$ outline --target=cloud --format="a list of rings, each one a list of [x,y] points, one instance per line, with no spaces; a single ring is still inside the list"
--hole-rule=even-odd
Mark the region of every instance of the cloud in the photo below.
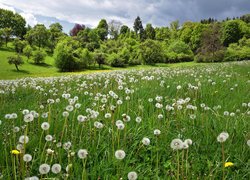
[[[139,15],[145,25],[147,23],[151,23],[155,26],[164,26],[169,25],[170,22],[178,19],[182,22],[190,20],[193,21],[200,21],[200,19],[211,17],[218,19],[223,19],[227,17],[240,16],[249,12],[250,8],[250,0],[173,0],[125,0],[81,0],[53,0],[55,1],[47,0],[0,0],[4,3],[10,6],[21,10],[27,13],[34,14],[37,18],[37,15],[49,17],[54,17],[54,18],[72,23],[79,23],[95,27],[102,18],[105,18],[108,22],[112,19],[119,20],[123,23],[132,27],[135,18]]]
[[[10,6],[8,6],[0,2],[0,8],[3,9],[9,10],[15,13],[16,12],[14,8]]]
[[[34,26],[37,24],[38,24],[38,22],[36,18],[33,14],[29,13],[21,12],[20,15],[24,18],[25,18],[27,25],[29,25],[33,27]]]

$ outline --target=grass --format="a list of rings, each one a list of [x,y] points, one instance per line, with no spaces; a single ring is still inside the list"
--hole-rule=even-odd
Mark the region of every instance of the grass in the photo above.
[[[9,43],[8,48],[4,47],[0,48],[0,79],[14,79],[28,77],[40,77],[59,76],[63,75],[82,74],[87,74],[95,72],[105,72],[113,70],[130,69],[149,69],[153,67],[188,67],[192,66],[201,65],[193,62],[180,63],[172,64],[157,64],[154,66],[143,65],[135,66],[124,68],[115,68],[105,65],[101,68],[103,69],[98,69],[97,67],[93,67],[93,70],[86,70],[79,72],[71,72],[65,73],[59,72],[57,68],[54,65],[54,60],[52,56],[47,56],[45,60],[45,64],[37,65],[33,63],[32,59],[27,59],[26,57],[22,56],[24,60],[24,64],[23,65],[19,67],[20,71],[17,71],[14,65],[9,65],[8,62],[7,57],[8,57],[15,54],[14,50],[11,43]]]
[[[0,148],[0,169],[3,179],[23,179],[27,177],[36,176],[40,178],[77,179],[127,179],[128,173],[132,171],[136,172],[139,179],[250,179],[250,147],[246,144],[250,137],[250,93],[250,61],[236,63],[210,64],[194,66],[188,63],[183,68],[181,64],[174,68],[146,68],[123,71],[117,71],[71,76],[63,76],[56,78],[40,78],[11,81],[0,81],[0,119],[2,119],[0,127],[2,144]],[[51,171],[42,175],[38,168],[45,163],[51,166],[57,163],[61,165],[62,169],[57,175]],[[224,143],[217,142],[217,136],[222,132],[226,132],[230,135]],[[124,158],[120,160],[115,157],[116,150],[123,150],[126,154]],[[82,159],[76,154],[82,149],[86,149],[88,153],[86,158]],[[25,110],[35,119],[30,122],[25,122]],[[20,143],[19,139],[22,135],[27,135],[29,139],[28,143]],[[24,154],[30,154],[33,158],[31,162],[25,162],[23,158]],[[47,122],[51,125],[48,130],[44,130],[40,127],[43,122]],[[14,155],[9,152],[17,148],[22,154]],[[233,166],[224,168],[224,162],[233,162]],[[174,142],[170,148],[171,141],[179,139],[179,146]],[[185,139],[192,139],[192,144],[184,143]],[[159,135],[153,134],[156,129],[161,130]],[[51,135],[53,140],[49,142],[47,135]],[[150,142],[145,143],[142,138],[148,138]],[[66,167],[72,167],[67,172]]]

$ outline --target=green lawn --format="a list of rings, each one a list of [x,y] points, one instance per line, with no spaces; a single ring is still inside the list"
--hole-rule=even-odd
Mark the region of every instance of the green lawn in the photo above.
[[[57,68],[54,65],[54,60],[52,56],[47,56],[45,60],[45,64],[43,65],[37,65],[33,64],[33,60],[31,59],[28,60],[25,56],[22,56],[24,61],[23,65],[19,67],[20,71],[18,72],[15,67],[14,65],[9,65],[8,62],[7,57],[16,54],[10,44],[9,46],[11,47],[6,48],[4,47],[0,48],[0,79],[14,79],[26,77],[41,77],[54,76],[58,76],[68,74],[79,74],[88,73],[108,71],[112,70],[129,69],[148,69],[154,67],[185,67],[199,65],[204,65],[202,64],[198,64],[194,62],[190,62],[171,64],[157,64],[154,66],[145,65],[133,66],[125,68],[115,68],[108,66],[104,65],[102,69],[98,69],[97,67],[93,67],[93,70],[86,70],[79,72],[75,72],[65,73],[59,72]]]

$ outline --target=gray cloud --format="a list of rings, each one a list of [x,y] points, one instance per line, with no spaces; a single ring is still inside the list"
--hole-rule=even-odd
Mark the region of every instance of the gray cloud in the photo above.
[[[65,21],[72,23],[80,23],[89,25],[95,27],[101,18],[105,18],[108,22],[112,19],[120,20],[123,23],[132,27],[134,19],[139,15],[143,21],[144,24],[151,23],[155,26],[164,26],[168,25],[175,20],[180,20],[180,22],[189,21],[198,21],[201,19],[211,17],[218,19],[223,19],[227,17],[240,16],[247,13],[250,13],[250,0],[125,0],[90,0],[92,1],[84,0],[42,0],[0,0],[0,2],[4,3],[10,6],[21,10],[25,13],[56,18]]]

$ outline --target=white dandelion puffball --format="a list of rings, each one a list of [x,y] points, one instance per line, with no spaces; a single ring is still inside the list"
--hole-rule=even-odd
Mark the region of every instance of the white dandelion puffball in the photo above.
[[[87,157],[88,153],[86,149],[80,149],[78,152],[78,157],[81,159],[83,159]]]
[[[223,142],[224,142],[228,139],[229,135],[227,132],[222,132],[222,134],[221,132],[217,138],[217,141],[222,143]]]
[[[52,135],[46,135],[45,138],[46,141],[52,141],[53,139]]]
[[[23,160],[26,162],[30,162],[32,160],[32,156],[30,154],[26,154],[23,156]]]
[[[34,118],[33,114],[29,113],[29,114],[24,115],[24,121],[26,122],[30,122],[34,120]]]
[[[33,177],[27,177],[23,180],[38,180],[40,179],[36,176],[31,176]]]
[[[192,145],[192,140],[191,139],[187,139],[183,142],[189,145]]]
[[[174,150],[181,150],[183,147],[183,141],[180,139],[173,139],[170,145],[170,147]]]
[[[29,140],[28,136],[24,135],[23,135],[19,137],[19,142],[23,144],[26,143],[30,142],[29,141]]]
[[[53,164],[51,170],[54,174],[57,174],[61,172],[61,165],[59,164]]]
[[[250,138],[247,142],[247,144],[250,148]]]
[[[49,173],[50,169],[50,165],[46,164],[43,164],[39,166],[39,170],[40,174],[45,174]]]
[[[128,180],[136,180],[137,178],[138,177],[136,172],[132,171],[133,172],[129,172],[128,175]]]
[[[142,143],[147,146],[150,144],[150,139],[146,137],[145,136],[142,140]]]
[[[154,131],[154,135],[158,136],[159,134],[160,136],[161,132],[159,129],[155,129]]]
[[[44,122],[41,124],[41,128],[44,130],[48,130],[50,128],[50,124],[48,122]]]
[[[115,157],[120,160],[124,159],[126,155],[126,153],[122,150],[117,150],[115,153]]]

